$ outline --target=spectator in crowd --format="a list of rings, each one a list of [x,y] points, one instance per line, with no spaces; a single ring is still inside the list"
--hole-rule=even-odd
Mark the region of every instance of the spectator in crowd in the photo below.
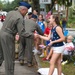
[[[62,27],[64,32],[66,29],[67,22],[66,18],[63,18],[62,23]]]
[[[25,15],[25,19],[30,19],[32,16],[32,12],[30,12]]]
[[[5,22],[4,21],[6,17],[4,14],[1,16],[1,22]]]
[[[68,55],[70,53],[68,52],[74,50],[74,46],[73,41],[72,43],[73,38],[70,34],[69,37],[68,35],[66,41],[67,39],[67,43],[65,43],[65,47],[62,57],[62,62],[63,60],[63,55]]]
[[[45,25],[43,19],[43,15],[41,13],[38,17],[38,19],[37,23],[43,32],[45,31]],[[40,42],[43,46],[44,44],[44,40],[42,39],[37,38],[35,42],[34,40],[35,44],[35,49],[39,51],[39,44]],[[44,50],[42,50],[42,55],[41,53],[40,57],[44,57]]]
[[[38,10],[34,9],[33,12],[34,15],[38,16]]]
[[[47,28],[45,29],[44,36],[48,37],[49,33],[51,32],[52,26],[52,24],[51,26],[49,20],[47,23]],[[47,41],[46,42],[46,47],[47,45],[46,50],[46,57],[45,57],[41,60],[46,60],[47,56],[48,55],[50,50],[48,49],[50,49],[48,45],[50,42],[50,40],[49,40]]]

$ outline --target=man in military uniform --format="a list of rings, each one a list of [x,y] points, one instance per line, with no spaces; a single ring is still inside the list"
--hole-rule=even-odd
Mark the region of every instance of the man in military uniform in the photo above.
[[[19,60],[21,65],[25,64],[24,63],[24,58],[25,54],[27,54],[27,63],[29,67],[32,66],[33,52],[32,54],[33,47],[34,39],[33,39],[29,37],[24,39],[25,38],[21,37],[19,49]],[[34,33],[35,31],[35,30],[41,35],[43,35],[44,34],[40,28],[37,24],[36,22],[37,18],[37,16],[33,14],[31,18],[32,19],[26,19],[25,22],[25,29],[27,32]],[[25,43],[25,41],[26,41],[26,42]],[[25,52],[26,52],[27,53],[25,53]]]
[[[19,5],[20,5],[18,9],[18,10],[15,11],[15,10],[9,12],[7,16],[5,21],[4,22],[3,26],[0,32],[0,64],[2,64],[3,60],[3,56],[4,54],[5,66],[5,74],[8,75],[14,75],[14,62],[15,58],[14,60],[15,56],[15,37],[16,33],[19,33],[20,36],[33,38],[37,36],[38,35],[28,32],[25,31],[24,22],[24,17],[26,13],[27,13],[29,8],[31,7],[28,3],[24,2],[20,2]]]

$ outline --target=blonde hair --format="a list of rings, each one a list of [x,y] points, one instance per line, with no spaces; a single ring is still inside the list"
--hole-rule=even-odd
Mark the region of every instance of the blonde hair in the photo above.
[[[72,35],[69,35],[66,37],[73,40],[74,39]]]

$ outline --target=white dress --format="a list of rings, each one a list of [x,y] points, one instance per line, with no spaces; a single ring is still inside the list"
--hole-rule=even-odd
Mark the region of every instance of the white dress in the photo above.
[[[63,53],[63,55],[68,55],[68,50],[69,52],[70,48],[74,48],[74,45],[71,41],[70,43],[66,43],[65,45],[65,49]]]

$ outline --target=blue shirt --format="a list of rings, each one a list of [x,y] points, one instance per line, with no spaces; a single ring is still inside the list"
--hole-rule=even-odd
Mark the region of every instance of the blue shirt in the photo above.
[[[45,31],[45,27],[43,22],[39,21],[36,23],[39,25],[43,32]]]
[[[56,27],[52,29],[52,41],[54,41],[60,39],[60,37],[56,31],[56,29],[57,25]],[[55,43],[51,46],[56,47],[63,46],[65,44],[62,42],[58,42],[56,43]]]

